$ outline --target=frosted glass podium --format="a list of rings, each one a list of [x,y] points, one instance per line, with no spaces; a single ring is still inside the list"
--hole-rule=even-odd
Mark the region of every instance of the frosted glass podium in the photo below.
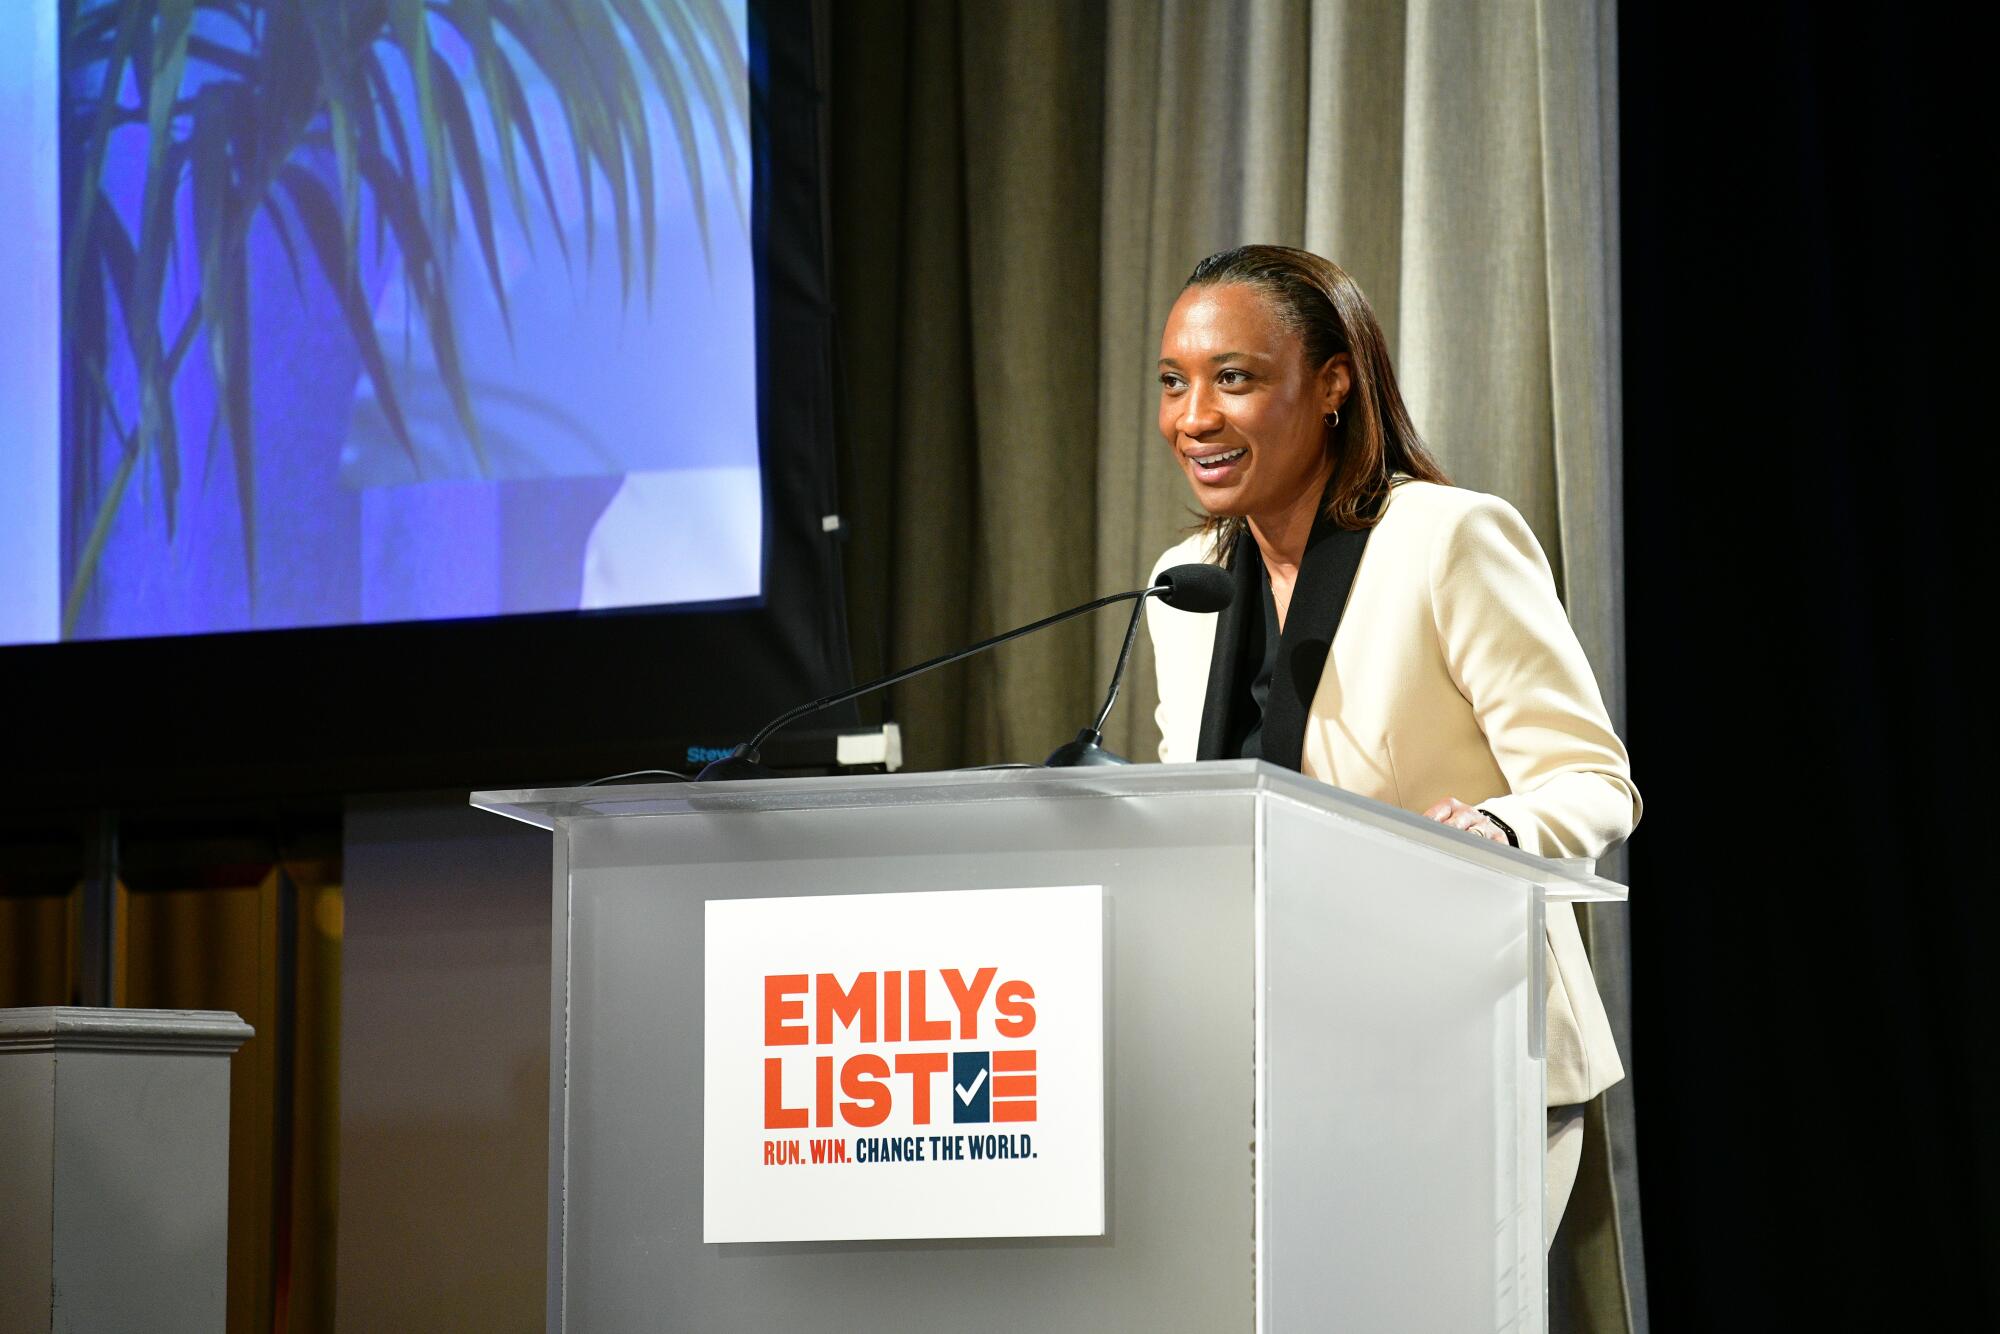
[[[566,1330],[1443,1331],[1544,1329],[1543,905],[1625,897],[1586,864],[1545,861],[1254,761],[1060,770],[1037,769],[478,793],[474,805],[554,831],[549,1328]],[[703,1242],[704,919],[709,900],[1078,885],[1103,886],[1104,1228],[1102,1236],[718,1244]]]

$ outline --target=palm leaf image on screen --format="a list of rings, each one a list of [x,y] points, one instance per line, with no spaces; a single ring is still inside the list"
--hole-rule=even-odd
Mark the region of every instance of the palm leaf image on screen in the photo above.
[[[537,212],[546,214],[561,264],[573,273],[594,261],[600,208],[613,228],[620,299],[653,302],[657,231],[650,96],[662,107],[685,171],[704,253],[712,230],[702,178],[703,142],[717,146],[738,226],[746,225],[737,151],[748,132],[742,40],[719,0],[62,0],[64,219],[62,287],[66,464],[80,479],[71,524],[82,539],[65,595],[63,633],[71,636],[116,514],[135,481],[156,479],[170,538],[188,449],[173,391],[191,356],[204,349],[215,393],[203,449],[229,442],[246,563],[254,576],[257,475],[251,388],[259,357],[251,332],[250,229],[261,221],[277,235],[296,286],[315,271],[330,288],[390,434],[423,472],[363,278],[372,257],[401,284],[425,332],[444,399],[483,467],[485,456],[445,262],[468,231],[510,339],[513,331],[495,226],[499,210],[510,209],[525,236]],[[117,135],[144,136],[137,203],[119,207],[107,185],[107,160]],[[569,170],[584,214],[579,257],[558,212]]]

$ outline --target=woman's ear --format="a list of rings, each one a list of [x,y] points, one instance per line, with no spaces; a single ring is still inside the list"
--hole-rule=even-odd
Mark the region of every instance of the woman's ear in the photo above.
[[[1352,389],[1352,360],[1348,353],[1339,353],[1330,358],[1320,369],[1318,378],[1321,397],[1320,408],[1322,414],[1329,414],[1341,409]]]

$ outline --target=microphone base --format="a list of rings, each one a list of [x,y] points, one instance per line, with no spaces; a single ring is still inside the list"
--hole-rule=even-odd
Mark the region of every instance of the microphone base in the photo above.
[[[696,774],[695,782],[767,779],[773,776],[771,771],[758,760],[757,753],[746,746],[738,746],[731,754],[706,765]]]
[[[1045,767],[1071,767],[1128,765],[1130,761],[1104,748],[1100,743],[1099,734],[1087,727],[1079,732],[1074,740],[1060,747],[1046,759]]]

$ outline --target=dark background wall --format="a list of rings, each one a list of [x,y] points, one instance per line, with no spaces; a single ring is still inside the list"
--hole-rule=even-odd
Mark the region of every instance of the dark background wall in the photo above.
[[[1929,11],[1792,4],[1742,7],[1700,23],[1670,7],[1620,6],[1630,739],[1648,810],[1631,848],[1637,1110],[1653,1328],[1663,1330],[1992,1328],[1994,1267],[1993,998],[1985,945],[1987,798],[1975,776],[1971,636],[1986,621],[1990,582],[1971,509],[1995,432],[1957,407],[1990,348],[1991,211],[1973,204],[1971,162],[1991,156],[1971,120],[1969,44]]]

